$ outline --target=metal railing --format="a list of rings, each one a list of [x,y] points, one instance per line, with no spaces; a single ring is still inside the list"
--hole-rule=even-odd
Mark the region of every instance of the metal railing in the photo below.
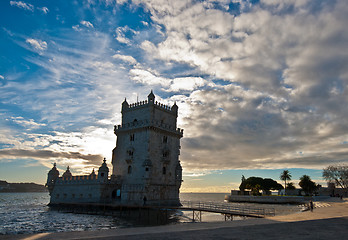
[[[235,205],[228,203],[206,202],[186,201],[181,201],[182,207],[180,208],[195,210],[212,212],[226,214],[245,216],[260,217],[270,216],[274,216],[275,214],[275,209],[273,208],[263,208],[248,206],[241,206]]]

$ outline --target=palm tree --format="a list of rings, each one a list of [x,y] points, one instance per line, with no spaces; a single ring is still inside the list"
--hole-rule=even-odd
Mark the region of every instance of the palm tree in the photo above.
[[[285,188],[284,192],[285,190],[285,196],[286,194],[286,186],[287,186],[286,182],[287,180],[291,180],[291,176],[292,177],[289,171],[287,170],[285,170],[281,173],[280,178],[281,180],[285,182]]]

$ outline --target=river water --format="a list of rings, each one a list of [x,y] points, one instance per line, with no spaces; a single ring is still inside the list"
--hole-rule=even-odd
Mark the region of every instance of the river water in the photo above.
[[[148,226],[146,222],[133,221],[133,219],[110,216],[91,215],[60,212],[50,209],[47,205],[49,202],[49,194],[46,192],[42,193],[0,193],[0,235],[9,234],[20,234],[31,233],[52,232],[85,231],[142,226]],[[181,193],[180,196],[181,201],[201,201],[224,202],[225,193]],[[275,208],[277,215],[298,211],[301,209],[298,206],[290,205],[250,204],[242,203],[231,203],[231,204],[271,208]],[[192,212],[188,211],[171,212],[169,217],[171,221],[165,224],[178,224],[192,221]],[[216,221],[224,221],[224,216],[220,214],[210,213],[203,212],[202,219],[203,222]],[[240,217],[234,217],[233,221],[245,219]]]

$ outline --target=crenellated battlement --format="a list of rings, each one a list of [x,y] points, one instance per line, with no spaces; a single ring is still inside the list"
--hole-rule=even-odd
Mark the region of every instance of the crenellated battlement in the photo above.
[[[88,175],[81,175],[79,176],[65,177],[61,177],[57,178],[56,183],[57,184],[84,184],[97,183],[98,181],[98,176]]]
[[[125,105],[122,107],[122,111],[126,111],[133,110],[139,108],[151,106],[154,106],[159,108],[163,110],[165,110],[169,112],[175,112],[175,109],[168,105],[166,105],[157,101],[153,102],[148,102],[147,100],[143,100],[145,101],[142,101]]]
[[[183,129],[179,128],[177,128],[168,124],[162,122],[158,120],[151,120],[151,121],[144,119],[146,120],[132,121],[134,122],[125,123],[121,125],[115,125],[114,128],[115,135],[117,132],[131,130],[136,128],[149,127],[157,127],[157,128],[172,132],[173,133],[178,134],[182,136],[183,134]]]

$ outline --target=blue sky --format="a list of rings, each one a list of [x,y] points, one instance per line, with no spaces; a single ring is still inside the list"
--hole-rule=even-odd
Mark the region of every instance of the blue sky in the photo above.
[[[104,156],[110,161],[116,138],[113,133],[113,126],[121,122],[120,108],[124,97],[130,102],[144,100],[152,88],[159,101],[169,105],[177,102],[179,109],[178,127],[185,129],[180,158],[184,169],[183,191],[199,191],[226,192],[239,186],[241,175],[268,177],[278,180],[281,170],[289,169],[296,184],[303,174],[310,175],[314,181],[324,184],[320,173],[329,164],[348,164],[348,95],[347,91],[348,67],[348,3],[344,0],[260,0],[180,1],[151,0],[139,1],[112,0],[58,1],[37,0],[9,1],[5,0],[0,3],[0,179],[15,182],[19,181],[45,183],[47,172],[55,161],[62,172],[69,164],[74,174],[84,174],[99,166]]]

